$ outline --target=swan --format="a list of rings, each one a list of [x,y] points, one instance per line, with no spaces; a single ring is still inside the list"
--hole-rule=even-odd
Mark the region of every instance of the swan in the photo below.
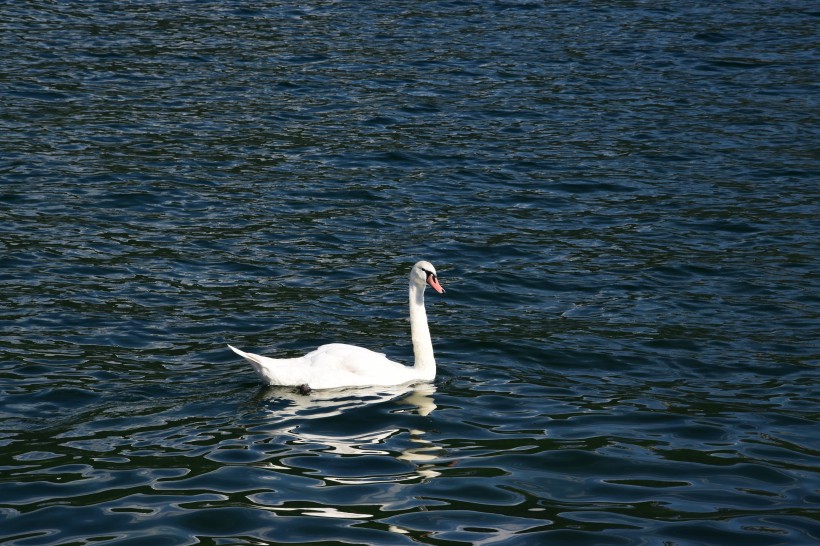
[[[409,283],[409,309],[412,341],[416,364],[411,367],[390,360],[383,354],[353,345],[337,343],[323,345],[302,357],[277,359],[244,352],[230,345],[230,349],[250,362],[257,374],[269,385],[299,387],[304,394],[314,389],[330,389],[334,388],[397,385],[419,381],[432,381],[436,374],[436,366],[424,303],[424,291],[428,285],[440,294],[446,292],[439,282],[434,266],[426,261],[420,261],[411,268]]]

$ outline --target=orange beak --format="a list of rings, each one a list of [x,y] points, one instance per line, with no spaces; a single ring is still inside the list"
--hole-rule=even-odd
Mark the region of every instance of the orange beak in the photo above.
[[[445,292],[444,288],[440,284],[438,280],[436,275],[432,274],[427,274],[427,281],[428,285],[432,287],[435,291],[441,294]]]

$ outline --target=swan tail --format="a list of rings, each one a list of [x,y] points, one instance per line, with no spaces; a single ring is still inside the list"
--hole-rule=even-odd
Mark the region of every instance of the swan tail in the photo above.
[[[253,363],[262,364],[264,357],[251,353],[247,353],[236,348],[228,344],[227,346],[238,355]]]
[[[294,365],[298,359],[276,359],[242,351],[228,344],[228,347],[238,355],[249,361],[257,375],[268,385],[297,386],[308,383],[304,376],[304,371]]]

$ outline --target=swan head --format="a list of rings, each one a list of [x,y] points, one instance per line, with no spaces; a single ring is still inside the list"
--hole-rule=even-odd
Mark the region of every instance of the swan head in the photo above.
[[[435,268],[432,264],[426,261],[419,261],[412,268],[410,276],[410,280],[422,287],[428,285],[434,289],[437,293],[444,293],[445,291],[438,280]]]

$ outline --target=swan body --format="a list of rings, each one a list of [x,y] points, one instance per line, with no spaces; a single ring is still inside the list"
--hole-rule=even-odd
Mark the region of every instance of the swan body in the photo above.
[[[409,301],[411,332],[415,358],[415,365],[411,367],[390,360],[383,354],[353,345],[337,343],[323,345],[302,357],[278,359],[244,352],[230,345],[230,349],[250,362],[257,374],[269,385],[297,386],[307,390],[352,387],[397,385],[419,381],[431,381],[435,378],[436,367],[424,303],[424,291],[428,285],[439,293],[445,292],[438,280],[435,269],[429,262],[420,261],[411,268],[409,287]]]

